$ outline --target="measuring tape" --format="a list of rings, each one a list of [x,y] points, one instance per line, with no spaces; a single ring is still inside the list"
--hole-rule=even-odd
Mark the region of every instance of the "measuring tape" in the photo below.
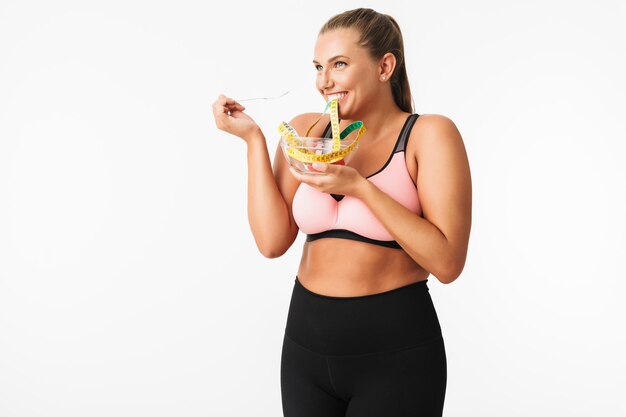
[[[285,138],[289,145],[287,151],[288,155],[299,161],[306,163],[320,162],[331,163],[341,160],[355,148],[361,136],[365,133],[366,129],[361,121],[356,121],[352,123],[339,134],[338,99],[333,99],[327,103],[324,113],[330,108],[330,117],[333,142],[332,151],[325,154],[317,154],[323,150],[319,149],[314,151],[304,148],[306,142],[299,137],[295,129],[285,122],[281,122],[278,128],[279,133]],[[341,141],[356,129],[359,129],[357,136],[352,143],[345,148],[341,150]],[[320,118],[307,130],[306,138],[314,126],[319,122]]]

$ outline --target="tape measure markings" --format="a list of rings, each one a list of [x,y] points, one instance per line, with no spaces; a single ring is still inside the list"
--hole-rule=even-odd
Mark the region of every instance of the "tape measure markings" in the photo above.
[[[339,131],[338,104],[337,99],[333,99],[327,103],[324,113],[330,107],[330,113],[332,136],[333,140],[332,145],[332,151],[325,154],[318,154],[323,151],[319,147],[306,147],[306,141],[299,137],[295,129],[285,122],[281,122],[278,128],[279,133],[284,137],[290,146],[287,149],[287,154],[295,159],[305,163],[320,162],[332,163],[342,159],[353,150],[354,150],[360,138],[366,130],[361,120],[353,122],[340,133]],[[341,150],[341,141],[356,129],[359,129],[357,136],[352,143],[345,148]],[[307,137],[312,129],[321,119],[321,116],[307,131]],[[308,149],[312,148],[313,151]]]

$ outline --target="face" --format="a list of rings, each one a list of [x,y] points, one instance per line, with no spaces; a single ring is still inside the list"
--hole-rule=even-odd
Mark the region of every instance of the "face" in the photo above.
[[[370,56],[366,49],[358,45],[359,33],[356,29],[343,28],[327,32],[319,36],[315,47],[313,64],[317,75],[316,84],[318,90],[327,102],[336,97],[339,98],[339,118],[350,120],[355,115],[361,114],[380,92],[379,76],[376,63]]]

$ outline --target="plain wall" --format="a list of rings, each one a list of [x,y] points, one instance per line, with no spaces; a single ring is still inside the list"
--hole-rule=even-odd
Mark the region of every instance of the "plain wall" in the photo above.
[[[5,416],[282,416],[279,373],[282,337],[304,235],[279,259],[265,259],[257,250],[247,220],[246,149],[242,140],[216,129],[210,106],[220,93],[239,99],[290,93],[282,99],[250,101],[245,107],[264,130],[272,159],[278,142],[277,125],[301,112],[322,112],[325,104],[314,85],[313,49],[319,28],[330,16],[355,7],[370,7],[395,17],[403,30],[409,76],[418,114],[440,113],[454,120],[463,137],[471,166],[473,186],[473,219],[469,253],[463,274],[448,286],[431,276],[428,283],[442,324],[449,365],[444,416],[622,416],[626,406],[620,398],[625,386],[624,274],[621,262],[626,254],[624,127],[626,7],[621,1],[432,2],[418,1],[212,2],[190,1],[28,2],[0,1],[0,415]]]

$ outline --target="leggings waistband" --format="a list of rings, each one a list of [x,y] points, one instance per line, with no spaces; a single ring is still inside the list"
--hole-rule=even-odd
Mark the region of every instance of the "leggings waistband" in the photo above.
[[[440,324],[425,280],[406,285],[386,292],[354,297],[336,297],[314,293],[303,286],[296,275],[290,304],[285,332],[290,339],[306,348],[321,354],[338,356],[376,353],[425,344],[442,339]]]

